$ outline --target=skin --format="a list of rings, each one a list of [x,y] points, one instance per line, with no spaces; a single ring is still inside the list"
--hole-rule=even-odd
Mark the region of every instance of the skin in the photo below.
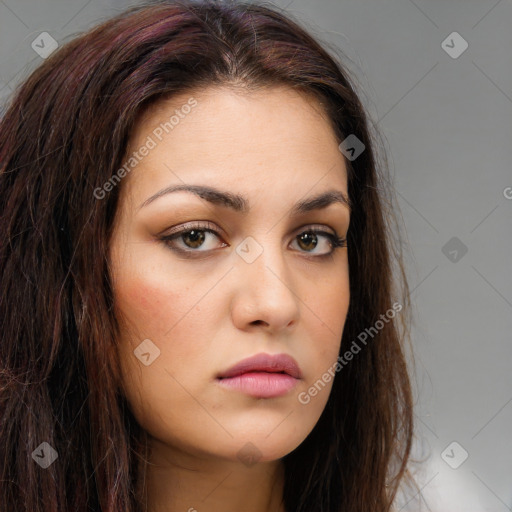
[[[328,119],[314,99],[287,88],[275,87],[255,92],[216,87],[192,94],[198,103],[121,182],[120,201],[110,248],[110,258],[116,313],[120,326],[119,353],[124,391],[137,422],[150,434],[151,461],[143,485],[149,512],[263,512],[285,512],[282,502],[284,474],[281,458],[295,449],[310,433],[322,413],[333,385],[331,380],[306,406],[297,399],[336,362],[349,302],[349,273],[346,247],[337,248],[325,260],[318,256],[332,251],[328,237],[318,233],[316,247],[309,239],[301,244],[298,236],[313,226],[345,238],[349,227],[350,208],[340,202],[292,218],[288,217],[295,202],[334,188],[347,196],[347,174],[343,156]],[[260,353],[292,355],[301,367],[302,377],[287,395],[271,398],[257,398],[219,386],[216,376],[244,358]],[[185,191],[166,194],[141,208],[143,201],[167,186],[186,184],[208,185],[247,197],[251,209],[245,214],[209,202]],[[192,96],[191,92],[156,104],[141,117],[133,133],[128,154],[142,146],[154,129]],[[203,231],[203,244],[186,234],[170,242],[196,257],[175,252],[159,237],[193,221],[209,222],[218,235]],[[160,350],[160,355],[147,367],[133,353],[145,338]],[[235,251],[245,238],[253,237],[263,252],[250,264]],[[237,454],[249,442],[256,448],[255,461],[252,465]]]

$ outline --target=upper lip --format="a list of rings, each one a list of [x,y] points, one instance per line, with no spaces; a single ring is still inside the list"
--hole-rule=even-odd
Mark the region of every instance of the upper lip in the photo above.
[[[301,378],[302,374],[299,366],[295,360],[290,356],[285,353],[273,355],[261,353],[242,360],[224,372],[218,375],[218,378],[227,378],[237,376],[245,373],[257,371],[275,373],[284,372],[297,379]]]

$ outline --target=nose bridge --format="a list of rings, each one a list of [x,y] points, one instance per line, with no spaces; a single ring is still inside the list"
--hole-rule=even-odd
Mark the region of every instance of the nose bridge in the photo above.
[[[242,294],[250,303],[248,310],[252,310],[253,320],[262,320],[268,323],[287,324],[296,318],[299,306],[291,274],[286,262],[286,257],[280,244],[275,242],[275,237],[269,236],[259,236],[257,240],[248,236],[237,248],[238,257],[237,266],[239,282],[247,288],[241,290]]]
[[[287,267],[281,244],[275,240],[275,237],[270,234],[263,235],[258,233],[257,239],[249,236],[237,247],[237,253],[244,262],[240,262],[241,271],[251,274],[252,278],[256,278],[257,284],[265,285],[267,284],[272,287],[285,287],[290,276]]]

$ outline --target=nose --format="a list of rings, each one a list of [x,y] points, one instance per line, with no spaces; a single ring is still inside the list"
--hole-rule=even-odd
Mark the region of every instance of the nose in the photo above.
[[[242,330],[247,330],[259,325],[263,325],[266,331],[276,333],[287,329],[294,330],[299,320],[300,310],[300,299],[297,294],[293,277],[281,249],[270,249],[268,243],[262,252],[255,260],[250,263],[237,255],[236,267],[235,272],[236,290],[232,300],[231,312],[233,321],[236,327]]]

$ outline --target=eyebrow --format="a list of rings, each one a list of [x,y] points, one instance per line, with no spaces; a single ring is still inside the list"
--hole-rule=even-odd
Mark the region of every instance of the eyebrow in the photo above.
[[[250,209],[248,198],[242,195],[220,190],[210,186],[200,185],[172,185],[161,190],[148,198],[140,205],[139,209],[143,208],[161,197],[174,192],[187,191],[215,205],[226,207],[241,213],[248,213]],[[348,197],[340,190],[332,189],[298,202],[293,207],[290,213],[290,216],[303,214],[312,211],[326,208],[332,204],[340,203],[346,207],[351,211],[351,203]]]

